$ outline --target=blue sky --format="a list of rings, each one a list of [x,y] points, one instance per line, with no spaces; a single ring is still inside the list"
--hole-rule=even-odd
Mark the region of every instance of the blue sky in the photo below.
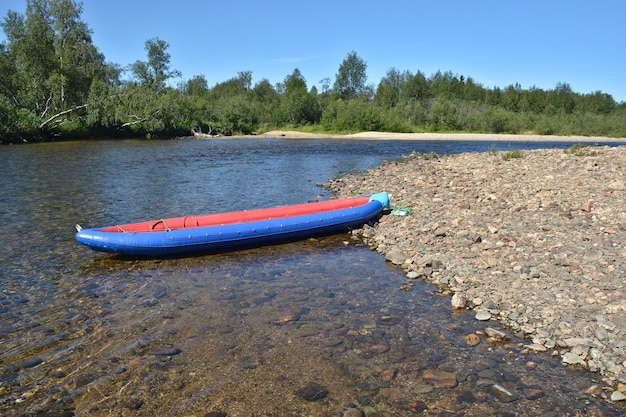
[[[148,38],[158,37],[168,42],[172,68],[182,71],[181,81],[203,74],[211,86],[237,76],[238,71],[252,71],[253,84],[266,77],[274,85],[298,68],[310,86],[319,86],[322,79],[329,78],[332,83],[342,62],[352,50],[367,63],[367,83],[376,86],[389,69],[421,71],[428,77],[439,70],[470,77],[487,88],[504,87],[518,82],[525,89],[533,86],[552,90],[558,82],[568,83],[574,91],[582,94],[600,91],[610,94],[619,102],[626,101],[626,34],[623,21],[626,16],[626,3],[622,0],[530,0],[524,1],[390,0],[385,2],[369,0],[319,0],[307,2],[288,0],[228,0],[220,1],[194,0],[84,0],[82,20],[93,30],[93,41],[109,61],[125,66],[137,60],[147,60],[143,45]],[[25,11],[26,0],[1,0],[0,15],[4,19],[8,10]]]

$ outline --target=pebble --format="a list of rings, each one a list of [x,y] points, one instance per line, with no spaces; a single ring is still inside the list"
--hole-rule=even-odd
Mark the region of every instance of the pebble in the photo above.
[[[311,382],[294,392],[300,398],[307,401],[317,401],[322,399],[326,397],[329,393],[325,386],[312,382]]]
[[[458,309],[462,309],[466,307],[467,305],[467,300],[463,294],[461,293],[455,293],[452,297],[451,301],[452,307]]]
[[[562,362],[566,364],[577,365],[585,366],[585,361],[578,355],[572,352],[565,352],[562,356]]]
[[[343,417],[363,417],[363,412],[360,410],[356,408],[349,408],[343,412]]]
[[[597,372],[608,385],[626,384],[626,372],[623,336],[626,332],[626,289],[622,280],[626,273],[626,180],[626,146],[593,148],[597,156],[576,156],[557,148],[523,151],[523,157],[504,161],[501,152],[451,154],[428,159],[417,154],[409,155],[401,161],[391,161],[360,174],[352,174],[332,180],[325,186],[339,197],[385,191],[389,193],[392,207],[409,207],[412,211],[408,216],[382,216],[374,227],[366,226],[356,231],[370,248],[385,256],[388,261],[404,269],[408,278],[431,282],[452,295],[451,306],[456,309],[473,309],[477,321],[498,320],[504,328],[533,338],[527,349],[537,352],[558,352],[564,363],[582,366]]]
[[[376,355],[384,353],[388,351],[389,351],[390,347],[386,345],[380,344],[376,344],[378,345],[374,345],[368,348],[368,351]]]
[[[430,384],[439,389],[444,388],[454,388],[457,384],[457,373],[449,372],[437,369],[428,369],[423,372],[422,377],[426,382]]]
[[[127,398],[122,400],[121,405],[124,408],[130,410],[139,410],[142,406],[144,401],[138,398]]]
[[[515,401],[519,398],[519,394],[514,391],[508,389],[498,384],[494,384],[491,388],[491,393],[499,399],[502,403],[507,403]]]
[[[611,401],[622,401],[626,400],[626,395],[623,393],[619,391],[613,391],[611,395]]]
[[[476,320],[483,321],[487,321],[491,319],[492,315],[487,311],[480,311],[475,315]]]
[[[165,347],[163,348],[159,348],[151,351],[151,354],[157,356],[175,356],[181,353],[181,350],[177,348],[171,347]]]
[[[465,341],[469,346],[475,346],[479,344],[480,342],[480,338],[478,335],[474,334],[470,334],[464,337]]]

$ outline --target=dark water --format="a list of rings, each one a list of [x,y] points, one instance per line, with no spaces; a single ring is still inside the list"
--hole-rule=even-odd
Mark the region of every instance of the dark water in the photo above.
[[[251,140],[102,141],[0,147],[3,177],[0,187],[0,283],[0,413],[7,415],[204,415],[214,410],[231,416],[350,415],[358,410],[369,415],[415,415],[425,409],[436,415],[503,415],[504,406],[513,415],[620,415],[624,412],[603,400],[597,375],[565,368],[547,355],[529,355],[515,337],[502,344],[489,343],[482,334],[490,324],[477,323],[470,314],[453,314],[449,298],[423,282],[408,282],[401,271],[389,268],[384,259],[360,245],[347,234],[227,254],[171,260],[128,261],[90,251],[74,242],[74,223],[89,227],[158,218],[297,203],[330,197],[317,185],[344,172],[364,169],[415,151],[445,153],[489,150],[491,142],[443,142],[287,140],[259,139]],[[498,150],[554,146],[567,147],[572,144],[496,143]],[[454,387],[426,378],[435,371],[444,371]],[[478,332],[481,342],[475,346],[467,345],[465,336]],[[503,398],[496,385],[514,394]]]

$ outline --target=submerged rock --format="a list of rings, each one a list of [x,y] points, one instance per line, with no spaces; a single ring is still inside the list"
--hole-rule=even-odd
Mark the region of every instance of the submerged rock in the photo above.
[[[327,389],[323,386],[313,382],[311,382],[294,392],[300,398],[307,401],[317,401],[322,399],[326,397],[329,393]]]

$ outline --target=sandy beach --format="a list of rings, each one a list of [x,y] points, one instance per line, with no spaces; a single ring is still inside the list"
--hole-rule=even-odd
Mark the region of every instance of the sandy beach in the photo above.
[[[314,138],[350,140],[350,139],[361,140],[420,140],[481,141],[528,142],[532,141],[549,142],[576,142],[585,143],[608,142],[626,142],[626,138],[612,138],[592,136],[563,136],[527,134],[489,134],[467,133],[402,133],[380,132],[362,132],[351,134],[340,135],[316,133],[311,133],[283,130],[275,130],[256,135],[238,136],[232,138],[253,138],[257,137],[295,139],[310,139]]]

